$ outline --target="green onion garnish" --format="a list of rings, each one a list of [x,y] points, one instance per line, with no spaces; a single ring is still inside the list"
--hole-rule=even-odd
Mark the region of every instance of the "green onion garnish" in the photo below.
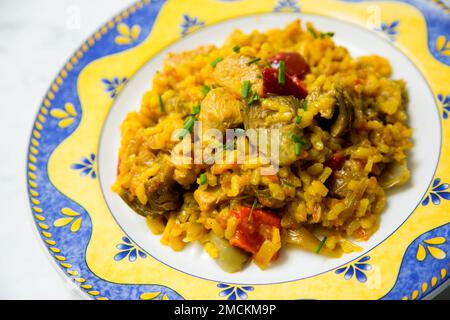
[[[326,235],[321,241],[316,251],[317,254],[319,254],[321,250],[327,239]]]
[[[321,32],[320,35],[321,38],[324,38],[328,36],[328,37],[332,37],[334,36],[334,32],[327,32],[325,33]]]
[[[286,185],[290,187],[296,187],[288,181],[284,179],[281,179],[282,184]]]
[[[203,85],[202,90],[203,94],[206,96],[210,90],[210,87],[206,85]]]
[[[248,62],[247,63],[248,66],[252,65],[252,64],[257,62],[261,60],[261,58],[256,58],[252,59]]]
[[[200,113],[201,108],[200,104],[198,104],[194,106],[191,113],[192,116],[195,116]]]
[[[179,140],[183,140],[185,136],[189,133],[189,131],[183,128],[182,130],[181,128],[181,131],[178,137]]]
[[[300,116],[296,116],[295,118],[295,122],[296,124],[300,124],[301,123],[302,117]]]
[[[225,59],[223,57],[219,57],[215,59],[210,63],[211,67],[215,68],[217,65],[219,63]]]
[[[250,90],[250,82],[249,80],[245,80],[243,83],[242,90],[241,89],[241,94],[242,98],[247,98]]]
[[[233,51],[237,53],[239,53],[240,49],[240,45],[236,45],[233,47]]]
[[[278,69],[278,83],[283,86],[285,85],[285,63],[284,61],[280,61]]]
[[[294,142],[298,143],[302,143],[302,141],[298,135],[294,134],[292,134],[291,137]]]
[[[303,108],[306,112],[308,108],[308,104],[307,100],[304,100],[303,104]]]
[[[248,220],[250,220],[252,217],[253,212],[256,207],[258,202],[256,198],[255,198],[253,203],[251,209]]]
[[[300,156],[302,149],[302,145],[299,141],[298,143],[295,143],[294,148],[295,154],[296,156]]]
[[[159,111],[162,113],[164,110],[163,102],[162,97],[160,94],[159,99]]]
[[[180,141],[181,140],[185,137],[185,135],[191,131],[195,123],[195,117],[191,116],[189,116],[185,121],[183,128],[183,130],[179,137]]]
[[[207,182],[207,177],[205,173],[204,173],[200,175],[200,183],[201,185],[205,185]]]
[[[318,36],[317,32],[313,29],[312,28],[308,28],[308,31],[310,31],[314,38],[317,38]]]
[[[255,91],[253,91],[251,96],[248,102],[249,105],[251,105],[256,102],[259,101],[260,98],[257,92]]]

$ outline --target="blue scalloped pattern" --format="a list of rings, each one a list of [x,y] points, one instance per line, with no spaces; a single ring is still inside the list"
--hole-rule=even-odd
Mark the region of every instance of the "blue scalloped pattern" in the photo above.
[[[412,292],[416,290],[420,293],[418,299],[423,298],[430,293],[430,289],[422,293],[421,288],[422,283],[427,283],[430,288],[430,282],[432,276],[436,276],[438,280],[436,287],[445,282],[446,278],[442,279],[440,275],[440,270],[445,269],[448,271],[450,264],[450,223],[425,233],[414,240],[408,247],[402,261],[399,272],[399,275],[393,287],[382,299],[401,299],[406,295],[411,296]],[[431,254],[427,253],[425,260],[419,262],[416,258],[417,251],[419,244],[423,244],[423,241],[435,237],[444,237],[447,241],[437,247],[446,253],[446,257],[440,260],[433,257]]]
[[[447,65],[450,65],[450,56],[447,56],[438,51],[436,45],[438,37],[443,35],[450,42],[450,15],[435,2],[428,0],[389,0],[393,2],[400,2],[412,5],[420,11],[426,20],[428,39],[428,47],[431,54],[439,61]],[[373,2],[381,2],[378,0],[341,0],[341,1],[350,3]],[[415,31],[411,30],[409,31],[413,32]]]
[[[118,34],[115,27],[104,35],[89,49],[68,74],[66,78],[52,101],[52,108],[59,108],[68,102],[74,104],[77,114],[76,122],[64,129],[58,127],[58,120],[48,116],[40,139],[39,153],[37,157],[36,172],[37,177],[35,180],[38,185],[36,189],[40,194],[39,198],[49,229],[45,231],[52,233],[52,238],[56,243],[61,255],[66,258],[66,262],[72,265],[70,269],[79,272],[78,277],[83,277],[93,290],[100,292],[100,296],[111,299],[139,299],[141,294],[151,292],[161,292],[155,299],[166,297],[170,299],[183,299],[180,295],[173,290],[164,286],[151,284],[145,285],[128,285],[111,283],[94,275],[87,264],[85,258],[85,251],[91,236],[92,228],[91,220],[85,209],[59,192],[50,181],[47,172],[47,167],[49,158],[53,152],[63,140],[70,136],[79,124],[83,112],[78,98],[77,83],[80,71],[93,61],[131,48],[140,44],[147,37],[160,10],[165,1],[159,0],[154,0],[121,21],[129,25],[141,25],[141,32],[139,38],[131,45],[116,45],[115,38]],[[81,214],[82,222],[80,229],[76,233],[69,232],[64,228],[53,227],[53,222],[60,217],[59,210],[65,207],[69,208]]]

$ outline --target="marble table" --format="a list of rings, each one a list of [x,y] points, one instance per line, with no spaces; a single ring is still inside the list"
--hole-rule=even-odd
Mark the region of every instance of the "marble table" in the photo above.
[[[27,146],[31,127],[39,105],[48,86],[65,61],[85,39],[103,23],[119,11],[133,2],[133,0],[36,0],[30,1],[0,0],[0,7],[0,102],[0,148],[1,152],[0,169],[0,253],[0,299],[79,299],[83,297],[74,286],[70,283],[58,272],[39,239],[31,218],[26,192],[25,163]]]

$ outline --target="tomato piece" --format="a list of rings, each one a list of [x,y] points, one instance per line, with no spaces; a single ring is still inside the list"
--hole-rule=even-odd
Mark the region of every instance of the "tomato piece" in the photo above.
[[[287,96],[292,95],[300,99],[302,99],[306,97],[308,93],[306,87],[300,78],[296,76],[285,74],[285,85],[278,84],[278,70],[271,68],[265,68],[263,71],[263,92],[265,96],[270,93],[280,95]]]
[[[293,52],[281,52],[267,60],[272,63],[273,68],[277,69],[280,61],[285,61],[285,72],[287,75],[294,76],[298,77],[299,79],[303,79],[306,74],[310,72],[310,68],[308,64],[304,58],[300,54]]]
[[[231,211],[230,213],[238,219],[238,223],[235,234],[230,240],[230,244],[253,254],[256,254],[259,250],[261,246],[266,239],[260,232],[260,226],[263,225],[280,228],[280,218],[274,214],[266,212],[260,209],[253,209],[246,207],[241,207],[239,211]]]

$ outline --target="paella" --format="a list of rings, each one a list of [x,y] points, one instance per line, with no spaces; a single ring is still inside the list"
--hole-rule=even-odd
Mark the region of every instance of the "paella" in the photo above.
[[[389,61],[378,55],[352,57],[347,49],[333,42],[333,32],[318,30],[311,24],[294,21],[284,28],[246,33],[236,29],[221,46],[210,45],[179,53],[168,54],[160,71],[155,74],[151,89],[143,96],[140,110],[128,114],[121,127],[122,136],[116,182],[112,188],[133,210],[144,217],[152,233],[160,236],[160,243],[178,252],[193,242],[198,242],[225,272],[238,272],[252,261],[262,269],[273,267],[281,251],[291,247],[334,258],[361,249],[356,242],[368,240],[378,227],[386,200],[386,190],[407,183],[410,175],[407,165],[407,153],[412,145],[407,113],[408,98],[405,81],[391,78],[392,70]]]

